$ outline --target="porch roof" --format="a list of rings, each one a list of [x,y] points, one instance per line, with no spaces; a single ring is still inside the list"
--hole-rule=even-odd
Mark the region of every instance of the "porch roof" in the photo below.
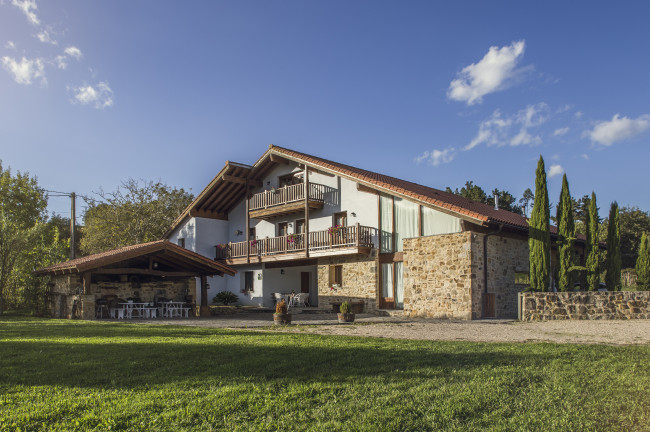
[[[145,274],[165,277],[227,275],[233,276],[237,270],[165,240],[156,241],[124,247],[78,258],[36,270],[35,275],[56,275],[88,272],[114,274]]]

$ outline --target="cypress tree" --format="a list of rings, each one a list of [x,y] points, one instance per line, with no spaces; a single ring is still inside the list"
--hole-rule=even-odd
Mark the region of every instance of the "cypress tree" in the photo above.
[[[572,202],[567,179],[566,174],[563,175],[562,187],[556,215],[558,227],[559,259],[558,291],[570,291],[573,287],[573,275],[569,269],[574,266],[574,253],[575,225],[573,213]]]
[[[544,161],[541,155],[537,165],[535,185],[535,196],[534,203],[529,222],[529,251],[530,273],[530,287],[532,291],[545,291],[549,288],[550,266],[550,234],[549,230],[550,212]]]
[[[637,284],[637,290],[650,290],[650,242],[645,232],[644,232],[641,239],[638,257],[636,262]]]
[[[622,287],[621,278],[621,243],[620,232],[619,209],[617,202],[612,202],[610,209],[608,225],[607,245],[606,266],[607,270],[606,277],[606,281],[607,289],[611,291],[620,291]]]
[[[587,232],[587,257],[586,261],[587,277],[587,290],[592,291],[598,291],[600,279],[599,268],[599,259],[598,236],[599,221],[597,205],[596,204],[596,196],[593,191],[589,204]]]

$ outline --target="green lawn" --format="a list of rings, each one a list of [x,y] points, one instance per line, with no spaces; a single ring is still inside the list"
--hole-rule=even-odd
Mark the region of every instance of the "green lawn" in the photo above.
[[[377,430],[474,430],[533,431],[650,430],[650,346],[617,347],[544,344],[494,344],[392,340],[298,334],[231,331],[185,327],[11,318],[0,318],[0,430]]]

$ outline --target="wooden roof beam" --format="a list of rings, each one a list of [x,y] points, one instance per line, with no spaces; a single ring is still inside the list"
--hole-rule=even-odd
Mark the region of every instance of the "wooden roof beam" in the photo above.
[[[214,219],[221,220],[228,220],[228,218],[227,214],[217,212],[202,210],[197,210],[194,209],[190,210],[190,217],[198,217]]]

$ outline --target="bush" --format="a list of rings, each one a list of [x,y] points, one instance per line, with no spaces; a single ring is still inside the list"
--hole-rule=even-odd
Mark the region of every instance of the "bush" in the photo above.
[[[213,303],[221,303],[225,305],[233,304],[238,302],[238,296],[235,294],[229,291],[222,291],[224,292],[219,292],[213,299]]]
[[[345,301],[341,304],[340,308],[340,312],[344,314],[348,314],[352,312],[352,308],[351,304],[347,301]]]
[[[278,314],[285,314],[289,311],[288,310],[286,303],[284,299],[283,299],[277,303],[276,306],[275,313]]]

